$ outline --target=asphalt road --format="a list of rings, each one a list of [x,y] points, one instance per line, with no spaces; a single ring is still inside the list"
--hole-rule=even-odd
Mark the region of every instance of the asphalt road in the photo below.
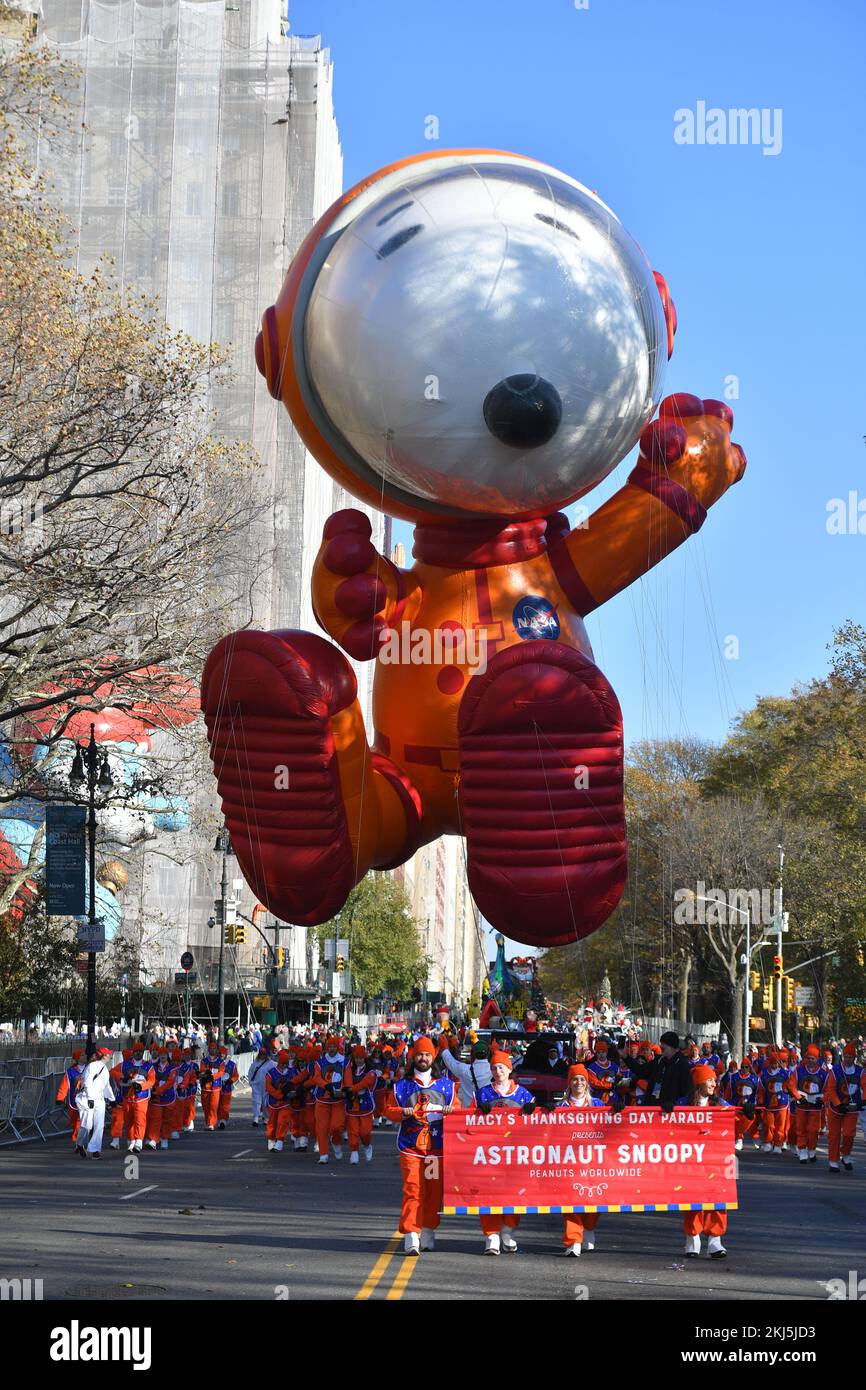
[[[740,1210],[730,1213],[725,1261],[684,1260],[681,1217],[664,1214],[602,1216],[596,1235],[597,1250],[576,1260],[562,1257],[560,1217],[526,1217],[517,1235],[520,1253],[485,1259],[477,1218],[444,1218],[436,1252],[405,1260],[396,1232],[401,1184],[393,1129],[374,1132],[374,1162],[350,1167],[346,1148],[343,1161],[320,1166],[312,1153],[267,1153],[263,1132],[249,1124],[249,1095],[240,1094],[229,1130],[210,1134],[199,1127],[164,1151],[144,1152],[130,1170],[126,1151],[105,1150],[100,1163],[80,1160],[66,1137],[0,1150],[0,1278],[41,1279],[44,1300],[137,1299],[474,1299],[537,1300],[827,1300],[824,1280],[866,1276],[866,1145],[858,1133],[855,1173],[830,1177],[823,1149],[816,1164],[801,1167],[795,1157],[743,1152],[740,1168]]]

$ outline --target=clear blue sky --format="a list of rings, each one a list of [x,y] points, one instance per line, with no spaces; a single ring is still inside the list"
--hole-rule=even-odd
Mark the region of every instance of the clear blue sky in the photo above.
[[[344,153],[346,186],[392,159],[435,147],[423,137],[425,116],[439,116],[442,147],[491,146],[531,154],[597,189],[668,279],[679,312],[679,333],[665,388],[722,398],[726,376],[739,377],[734,434],[750,459],[746,478],[712,511],[699,537],[589,620],[595,654],[622,701],[627,739],[692,733],[719,740],[736,710],[825,671],[832,628],[848,616],[866,622],[866,535],[828,535],[827,501],[855,491],[866,500],[866,393],[864,389],[864,150],[866,146],[866,6],[856,0],[591,0],[588,11],[558,0],[290,0],[293,32],[321,33],[335,61],[335,102]],[[757,146],[683,146],[674,142],[674,112],[703,101],[710,107],[782,108],[782,149],[770,157]],[[632,464],[627,460],[594,496],[598,502],[617,486]],[[721,649],[728,634],[739,640],[739,659],[725,660]]]

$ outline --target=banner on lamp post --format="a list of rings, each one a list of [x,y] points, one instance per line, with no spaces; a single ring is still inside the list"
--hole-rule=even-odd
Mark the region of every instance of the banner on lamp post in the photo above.
[[[45,833],[46,854],[45,861],[46,908],[48,915],[75,916],[83,914],[86,910],[85,868],[86,852],[86,807],[48,802],[46,806]]]
[[[443,1210],[446,1215],[556,1213],[574,1211],[629,1212],[736,1209],[735,1107],[682,1107],[668,1114],[651,1107],[626,1108],[617,1113],[605,1108],[566,1108],[523,1115],[519,1109],[495,1109],[486,1115],[472,1110],[444,1117]]]

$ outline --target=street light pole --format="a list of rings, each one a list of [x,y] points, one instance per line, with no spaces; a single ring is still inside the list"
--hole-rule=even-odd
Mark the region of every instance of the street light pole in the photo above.
[[[225,929],[228,895],[227,856],[229,849],[228,831],[224,827],[218,834],[218,846],[222,854],[221,891],[220,937],[218,975],[218,1035],[220,1044],[224,1041],[225,1023],[225,983],[224,974],[225,952]]]
[[[96,909],[96,789],[110,790],[112,783],[108,755],[105,751],[100,764],[95,736],[95,724],[91,723],[89,741],[83,758],[81,746],[77,746],[69,777],[71,787],[79,787],[86,783],[88,796],[88,812],[87,821],[89,886],[88,919],[91,943],[98,923]],[[89,1059],[96,1050],[96,950],[88,949],[87,956],[86,1052]]]
[[[781,960],[783,956],[783,947],[782,943],[784,918],[783,909],[783,880],[784,850],[783,846],[779,845],[779,887],[777,929],[777,954]],[[776,982],[775,1040],[777,1047],[782,1044],[784,967],[783,967]]]

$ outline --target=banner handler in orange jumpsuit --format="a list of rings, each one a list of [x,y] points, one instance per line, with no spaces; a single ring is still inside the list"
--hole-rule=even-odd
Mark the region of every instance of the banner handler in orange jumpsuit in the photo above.
[[[420,1037],[414,1044],[411,1066],[407,1064],[406,1073],[389,1091],[385,1107],[386,1118],[399,1125],[397,1140],[401,1168],[403,1193],[399,1229],[404,1235],[405,1254],[417,1256],[421,1251],[432,1251],[435,1247],[435,1231],[439,1224],[443,1189],[442,1153],[443,1149],[443,1116],[461,1108],[456,1082],[446,1075],[432,1080],[431,1070],[437,1048],[428,1037]]]
[[[727,1253],[721,1239],[727,1230],[727,1210],[698,1210],[684,1213],[683,1228],[686,1237],[685,1253],[688,1258],[701,1255],[701,1233],[709,1236],[707,1253],[710,1258],[717,1259],[725,1258]],[[716,1106],[732,1108],[718,1093],[718,1080],[715,1069],[711,1066],[698,1063],[691,1071],[692,1096],[681,1098],[677,1103],[677,1108],[684,1106]]]

